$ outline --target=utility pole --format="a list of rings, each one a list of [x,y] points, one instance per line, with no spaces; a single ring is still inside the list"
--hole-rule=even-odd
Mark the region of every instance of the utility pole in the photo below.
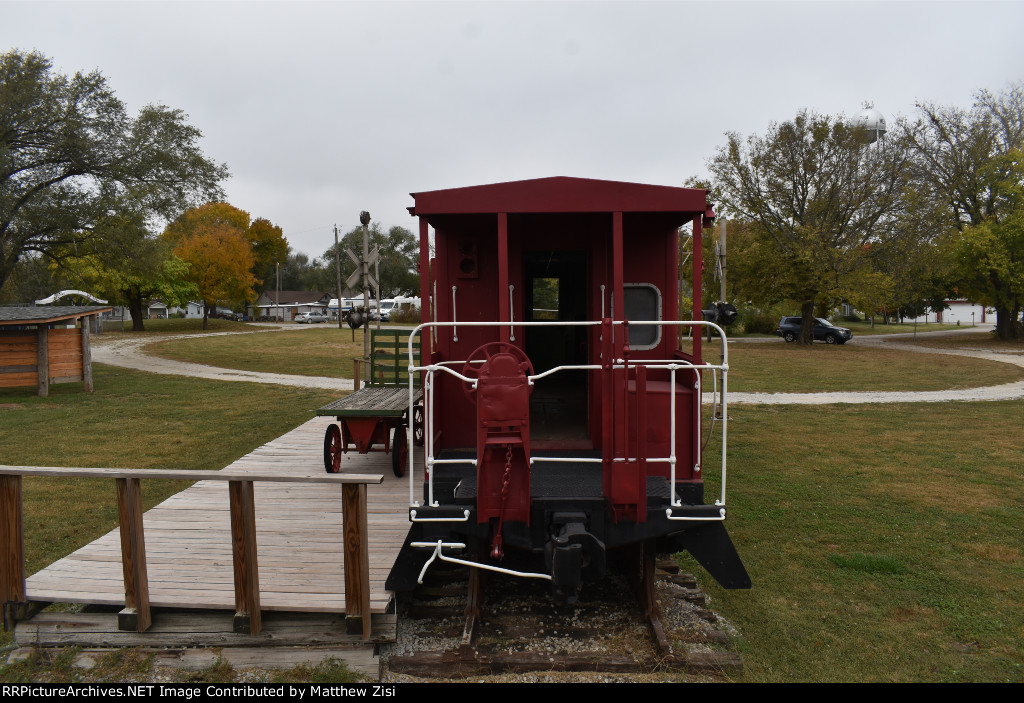
[[[371,286],[377,288],[379,284],[370,272],[369,265],[376,262],[379,255],[379,248],[375,246],[373,250],[369,251],[368,228],[371,217],[367,211],[362,211],[359,218],[363,228],[363,253],[361,258],[354,253],[351,248],[346,248],[346,252],[357,268],[345,282],[346,289],[355,288],[361,279],[363,292],[363,313],[358,319],[350,315],[349,325],[353,328],[362,326],[364,330],[364,364],[366,371],[366,382],[370,381],[370,346],[368,317],[369,311],[369,290]],[[354,311],[351,315],[359,315]]]
[[[335,249],[336,271],[337,296],[338,308],[338,321],[339,329],[343,329],[342,310],[342,291],[341,284],[340,261],[340,248],[337,225],[334,226]]]
[[[363,288],[364,340],[364,353],[365,383],[370,383],[370,346],[368,316],[369,312],[369,260],[368,228],[371,218],[369,211],[361,211],[360,220],[363,230],[363,254],[361,263]]]
[[[719,258],[720,280],[720,301],[726,301],[726,223],[724,217],[720,224],[720,239]]]
[[[374,277],[376,281],[375,290],[375,297],[377,305],[377,315],[376,326],[377,330],[381,330],[381,325],[380,312],[381,306],[379,266],[379,256],[374,262]]]

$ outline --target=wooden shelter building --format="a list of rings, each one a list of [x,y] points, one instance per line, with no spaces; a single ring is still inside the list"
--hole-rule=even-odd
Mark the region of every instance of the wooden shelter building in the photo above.
[[[112,310],[111,306],[28,306],[24,307],[0,307],[0,388],[37,386],[39,396],[47,397],[50,384],[83,381],[85,392],[92,392],[93,386],[91,367],[90,324],[99,314]]]

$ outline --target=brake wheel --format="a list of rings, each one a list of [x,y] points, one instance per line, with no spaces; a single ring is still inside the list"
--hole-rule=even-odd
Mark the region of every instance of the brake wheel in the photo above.
[[[508,342],[490,342],[479,347],[470,354],[461,371],[462,375],[474,380],[479,378],[480,370],[486,363],[499,354],[510,354],[521,364],[526,364],[526,375],[533,375],[534,370],[531,362],[523,350]],[[467,396],[475,400],[475,386],[463,381],[463,389]]]

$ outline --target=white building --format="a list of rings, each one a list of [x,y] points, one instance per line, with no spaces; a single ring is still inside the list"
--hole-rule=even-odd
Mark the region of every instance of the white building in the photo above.
[[[995,310],[967,300],[947,300],[948,309],[937,313],[930,312],[915,319],[920,323],[934,323],[967,325],[980,324],[994,324],[996,320]],[[906,318],[905,322],[913,323],[915,318]]]

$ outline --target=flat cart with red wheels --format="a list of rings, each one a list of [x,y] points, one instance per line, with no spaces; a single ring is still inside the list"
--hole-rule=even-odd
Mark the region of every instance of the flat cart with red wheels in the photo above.
[[[407,429],[412,423],[414,442],[417,446],[422,446],[423,430],[422,388],[416,388],[410,405],[407,346],[409,330],[373,330],[371,337],[371,365],[370,384],[317,410],[316,415],[334,417],[339,421],[326,429],[324,441],[324,465],[327,473],[338,473],[341,468],[341,456],[353,448],[362,455],[374,450],[392,454],[392,467],[396,476],[403,477],[408,465]]]
[[[339,421],[326,429],[324,444],[324,459],[326,472],[333,473],[340,472],[342,454],[354,449],[363,455],[371,451],[383,451],[392,453],[392,466],[396,476],[403,476],[408,465],[408,449],[406,431],[411,419],[414,430],[414,442],[422,445],[422,390],[417,389],[414,398],[414,404],[410,413],[408,388],[369,386],[318,409],[317,416],[333,416]]]

